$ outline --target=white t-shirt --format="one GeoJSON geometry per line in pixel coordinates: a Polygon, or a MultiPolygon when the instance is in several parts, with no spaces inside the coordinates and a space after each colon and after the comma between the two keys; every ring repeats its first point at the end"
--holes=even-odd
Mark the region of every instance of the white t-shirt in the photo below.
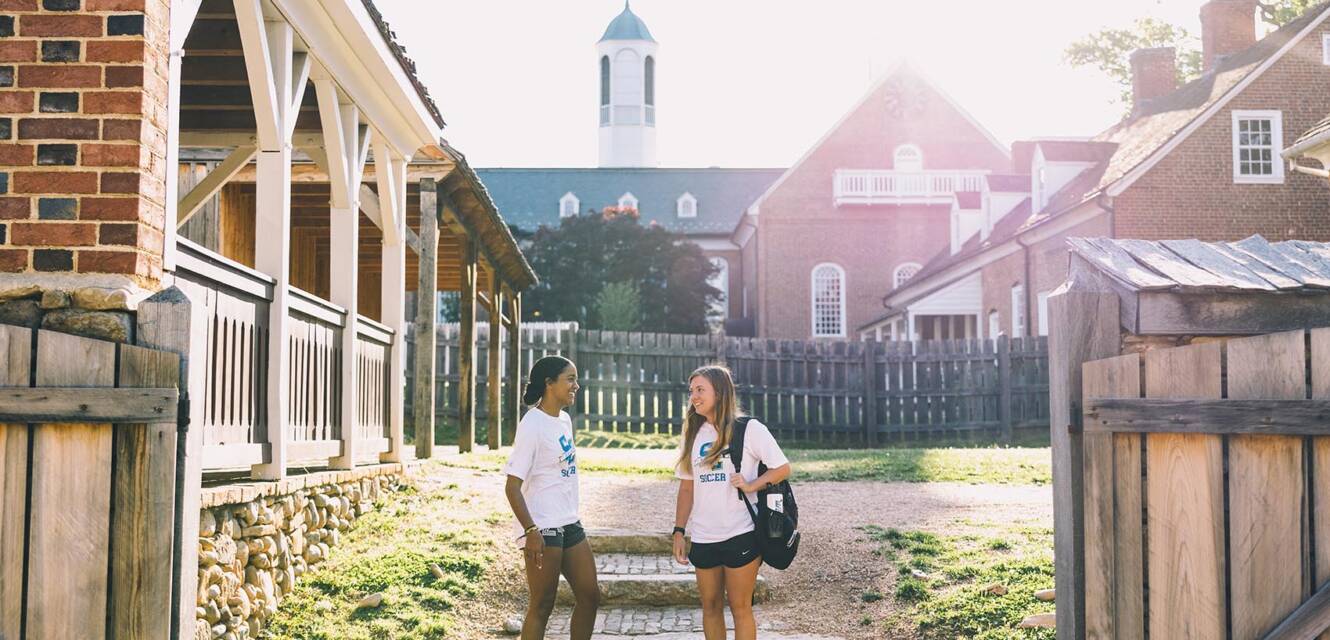
{"type": "Polygon", "coordinates": [[[564,526],[578,521],[579,492],[575,451],[571,419],[567,413],[561,411],[558,417],[553,417],[538,408],[528,410],[517,426],[513,447],[503,473],[523,479],[521,491],[534,523],[542,529],[564,526]]]}
{"type": "MultiPolygon", "coordinates": [[[[693,503],[687,528],[692,541],[696,543],[712,543],[724,541],[753,530],[754,526],[750,513],[740,500],[736,489],[730,485],[730,477],[735,471],[727,453],[711,469],[701,469],[701,461],[710,451],[719,434],[711,423],[704,423],[696,436],[691,454],[692,474],[681,468],[676,468],[676,477],[694,482],[693,503]]],[[[785,465],[789,462],[767,427],[753,418],[748,423],[745,435],[741,474],[745,482],[753,482],[758,476],[759,461],[770,469],[785,465]]],[[[748,493],[750,504],[756,505],[756,493],[748,493]]]]}

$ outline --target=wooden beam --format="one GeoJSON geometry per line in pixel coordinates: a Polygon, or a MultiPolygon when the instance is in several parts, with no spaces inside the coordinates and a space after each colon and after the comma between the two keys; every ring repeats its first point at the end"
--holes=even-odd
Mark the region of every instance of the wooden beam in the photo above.
{"type": "Polygon", "coordinates": [[[0,423],[154,423],[175,421],[178,393],[175,388],[103,389],[47,387],[38,389],[0,388],[0,423]]]}
{"type": "Polygon", "coordinates": [[[311,58],[307,52],[294,52],[292,59],[291,86],[291,94],[285,110],[286,118],[286,127],[283,134],[288,138],[294,133],[297,119],[294,115],[300,111],[307,86],[311,68],[311,58]]]}
{"type": "Polygon", "coordinates": [[[418,459],[427,459],[433,456],[435,422],[436,357],[437,343],[437,288],[438,219],[433,179],[425,179],[420,182],[421,210],[420,234],[416,248],[419,258],[415,329],[415,354],[412,396],[416,455],[418,459]]]}
{"type": "Polygon", "coordinates": [[[264,151],[273,151],[279,147],[282,139],[281,132],[285,131],[282,120],[282,114],[288,101],[279,100],[279,90],[284,97],[289,86],[289,58],[280,52],[275,57],[270,50],[275,44],[279,50],[289,50],[291,29],[289,25],[281,24],[269,32],[269,25],[265,23],[260,0],[234,0],[236,19],[244,51],[244,59],[253,101],[259,145],[264,151]],[[277,74],[282,76],[282,83],[274,82],[277,74]],[[277,36],[278,42],[272,41],[273,36],[277,36]],[[275,67],[273,63],[279,63],[282,67],[275,67]]]}
{"type": "Polygon", "coordinates": [[[1192,433],[1215,434],[1313,435],[1330,435],[1330,400],[1193,400],[1101,398],[1086,400],[1084,429],[1086,433],[1192,433]]]}
{"type": "MultiPolygon", "coordinates": [[[[1050,412],[1054,511],[1055,577],[1057,608],[1057,640],[1077,640],[1085,637],[1085,609],[1083,468],[1084,464],[1083,435],[1068,428],[1081,409],[1082,381],[1082,363],[1116,355],[1121,347],[1116,294],[1109,292],[1092,267],[1084,259],[1072,255],[1069,279],[1049,297],[1050,334],[1049,339],[1050,412]]],[[[1112,444],[1094,443],[1095,452],[1112,452],[1112,444]]],[[[1112,461],[1097,460],[1098,468],[1108,468],[1112,461]]],[[[1111,437],[1101,434],[1088,437],[1105,439],[1111,437]]]]}
{"type": "Polygon", "coordinates": [[[523,377],[524,379],[521,342],[521,292],[511,292],[504,296],[507,305],[510,324],[508,335],[506,374],[505,378],[509,383],[509,391],[503,407],[505,419],[510,428],[502,433],[502,444],[506,446],[512,444],[516,426],[519,421],[524,390],[523,377]]]}
{"type": "Polygon", "coordinates": [[[476,358],[475,334],[477,286],[477,241],[469,240],[465,242],[462,270],[462,289],[459,303],[460,309],[459,347],[458,436],[459,451],[463,453],[471,452],[473,446],[475,425],[475,372],[474,365],[476,358]]]}
{"type": "Polygon", "coordinates": [[[501,412],[502,404],[501,313],[500,306],[502,296],[497,278],[491,277],[489,289],[491,303],[488,323],[489,337],[487,344],[487,365],[488,439],[488,445],[491,451],[497,451],[501,445],[502,416],[501,412]]]}
{"type": "Polygon", "coordinates": [[[185,196],[181,198],[177,207],[177,228],[183,226],[210,199],[242,168],[249,164],[257,152],[257,146],[244,146],[235,149],[185,196]]]}
{"type": "Polygon", "coordinates": [[[1320,587],[1312,597],[1302,603],[1277,626],[1262,638],[1264,640],[1314,640],[1324,632],[1330,629],[1330,581],[1320,587]]]}
{"type": "Polygon", "coordinates": [[[342,120],[343,112],[343,104],[333,80],[320,70],[313,80],[320,112],[320,118],[323,130],[322,140],[325,144],[310,146],[325,149],[325,166],[329,176],[332,206],[338,208],[349,208],[353,195],[350,179],[351,163],[359,158],[352,158],[354,141],[347,141],[346,129],[342,120]]]}
{"type": "MultiPolygon", "coordinates": [[[[404,237],[408,247],[419,256],[422,250],[422,241],[420,236],[414,231],[408,227],[404,229],[404,237]]],[[[424,223],[423,222],[424,218],[422,216],[422,228],[424,223]]]]}
{"type": "Polygon", "coordinates": [[[1146,335],[1254,335],[1330,325],[1330,293],[1297,293],[1198,293],[1142,292],[1138,293],[1135,333],[1146,335]]]}
{"type": "Polygon", "coordinates": [[[383,217],[378,196],[366,185],[361,185],[359,189],[359,208],[381,231],[384,227],[383,217]]]}
{"type": "Polygon", "coordinates": [[[399,191],[404,194],[405,190],[394,170],[394,158],[397,154],[381,135],[376,135],[374,141],[376,179],[377,183],[380,219],[380,227],[383,231],[385,244],[395,244],[401,242],[400,231],[404,226],[405,211],[404,202],[398,197],[399,191]]]}

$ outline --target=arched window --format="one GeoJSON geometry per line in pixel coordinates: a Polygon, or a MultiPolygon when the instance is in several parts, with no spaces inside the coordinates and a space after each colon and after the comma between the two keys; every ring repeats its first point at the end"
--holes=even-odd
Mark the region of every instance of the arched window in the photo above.
{"type": "Polygon", "coordinates": [[[812,269],[812,337],[844,337],[846,333],[845,324],[845,272],[840,266],[832,263],[822,263],[812,269]]]}
{"type": "Polygon", "coordinates": [[[646,105],[654,105],[654,66],[655,64],[653,56],[647,56],[645,60],[644,75],[644,92],[646,105]]]}
{"type": "Polygon", "coordinates": [[[900,265],[894,270],[893,277],[893,284],[896,289],[903,285],[915,275],[916,275],[921,268],[920,264],[912,262],[908,262],[900,265]]]}
{"type": "Polygon", "coordinates": [[[638,208],[638,200],[631,192],[627,192],[621,196],[618,201],[618,207],[637,210],[638,208]]]}
{"type": "Polygon", "coordinates": [[[568,192],[560,199],[559,208],[561,218],[572,217],[578,215],[578,211],[580,206],[580,201],[572,192],[568,192]]]}
{"type": "Polygon", "coordinates": [[[677,199],[676,205],[677,217],[682,218],[695,218],[697,215],[697,202],[695,197],[690,193],[685,193],[677,199]]]}
{"type": "Polygon", "coordinates": [[[611,74],[610,60],[608,56],[602,56],[600,60],[600,105],[605,106],[610,104],[611,74]]]}
{"type": "Polygon", "coordinates": [[[722,257],[713,257],[709,260],[717,269],[707,281],[710,286],[720,291],[721,295],[719,300],[713,306],[714,314],[723,320],[727,317],[729,286],[729,268],[728,261],[722,257]]]}
{"type": "Polygon", "coordinates": [[[920,148],[912,144],[904,144],[895,148],[893,156],[893,168],[898,171],[921,171],[923,168],[923,157],[920,148]]]}

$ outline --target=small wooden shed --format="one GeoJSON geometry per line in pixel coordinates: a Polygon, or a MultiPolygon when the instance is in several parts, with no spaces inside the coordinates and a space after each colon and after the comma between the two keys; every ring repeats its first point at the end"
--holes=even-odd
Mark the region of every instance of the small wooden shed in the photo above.
{"type": "Polygon", "coordinates": [[[1236,242],[1071,238],[1069,279],[1050,297],[1050,404],[1053,465],[1058,638],[1194,638],[1201,639],[1314,638],[1330,627],[1330,401],[1330,244],[1295,241],[1272,243],[1255,236],[1236,242]]]}

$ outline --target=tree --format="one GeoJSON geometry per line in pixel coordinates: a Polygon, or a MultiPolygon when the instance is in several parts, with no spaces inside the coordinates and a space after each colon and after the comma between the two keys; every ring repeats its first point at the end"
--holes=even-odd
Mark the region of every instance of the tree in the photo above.
{"type": "MultiPolygon", "coordinates": [[[[1181,27],[1151,18],[1142,18],[1127,29],[1104,29],[1071,43],[1064,52],[1065,60],[1074,67],[1090,66],[1105,74],[1120,86],[1120,102],[1129,112],[1132,105],[1130,55],[1135,49],[1157,47],[1175,47],[1177,55],[1177,80],[1179,85],[1201,76],[1203,60],[1199,40],[1181,27]]],[[[1278,0],[1268,3],[1258,3],[1262,21],[1275,26],[1280,26],[1298,17],[1308,8],[1322,0],[1278,0]]]]}
{"type": "Polygon", "coordinates": [[[637,331],[641,318],[641,298],[637,287],[628,282],[608,283],[597,296],[595,306],[600,328],[605,330],[620,331],[637,331]]]}
{"type": "Polygon", "coordinates": [[[639,330],[656,332],[703,333],[707,331],[707,314],[721,293],[706,282],[716,269],[695,244],[657,225],[641,225],[635,209],[611,207],[596,215],[583,215],[563,218],[557,228],[541,227],[532,237],[527,255],[540,280],[540,284],[524,296],[524,315],[532,319],[548,321],[576,321],[588,327],[602,327],[596,300],[606,283],[627,283],[636,288],[639,296],[639,330]]]}

